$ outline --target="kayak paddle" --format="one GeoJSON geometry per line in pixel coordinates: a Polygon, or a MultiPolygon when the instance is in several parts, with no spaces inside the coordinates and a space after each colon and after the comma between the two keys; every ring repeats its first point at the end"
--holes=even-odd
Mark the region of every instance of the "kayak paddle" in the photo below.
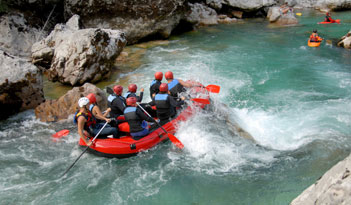
{"type": "Polygon", "coordinates": [[[180,140],[176,138],[176,137],[165,130],[155,119],[151,117],[149,113],[144,109],[141,107],[139,103],[136,104],[140,107],[138,108],[140,108],[151,118],[155,121],[153,122],[156,122],[159,127],[166,133],[167,133],[168,137],[172,143],[178,147],[179,149],[183,149],[184,147],[184,146],[180,140]]]}
{"type": "Polygon", "coordinates": [[[204,104],[210,104],[210,101],[207,99],[198,98],[195,98],[191,99],[192,101],[204,104]]]}
{"type": "Polygon", "coordinates": [[[206,90],[213,93],[219,93],[220,91],[220,86],[216,85],[209,85],[204,88],[208,89],[206,90]]]}
{"type": "Polygon", "coordinates": [[[65,130],[62,130],[52,135],[52,137],[56,138],[60,138],[68,135],[70,131],[67,129],[63,129],[65,130]]]}

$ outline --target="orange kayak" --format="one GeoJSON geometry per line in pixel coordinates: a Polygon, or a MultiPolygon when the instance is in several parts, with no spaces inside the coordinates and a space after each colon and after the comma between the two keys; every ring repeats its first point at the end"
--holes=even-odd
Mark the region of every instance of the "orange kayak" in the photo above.
{"type": "Polygon", "coordinates": [[[308,46],[311,47],[319,47],[322,41],[316,42],[310,42],[310,40],[308,40],[308,46]]]}

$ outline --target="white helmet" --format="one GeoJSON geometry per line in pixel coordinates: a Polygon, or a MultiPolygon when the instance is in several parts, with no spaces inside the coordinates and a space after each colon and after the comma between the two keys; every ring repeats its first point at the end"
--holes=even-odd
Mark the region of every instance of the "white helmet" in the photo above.
{"type": "Polygon", "coordinates": [[[89,99],[86,97],[81,97],[78,101],[78,103],[79,107],[83,107],[89,103],[89,99]]]}

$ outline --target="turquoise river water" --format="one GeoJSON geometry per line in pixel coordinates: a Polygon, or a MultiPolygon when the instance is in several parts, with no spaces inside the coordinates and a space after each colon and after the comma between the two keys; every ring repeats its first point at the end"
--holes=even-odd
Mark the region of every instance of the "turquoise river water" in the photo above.
{"type": "Polygon", "coordinates": [[[37,121],[32,110],[18,114],[0,123],[0,204],[193,204],[236,204],[259,205],[287,204],[318,179],[326,171],[351,152],[351,51],[334,46],[337,39],[346,34],[351,27],[351,12],[333,13],[333,17],[341,20],[342,24],[317,25],[323,18],[323,14],[303,10],[298,26],[274,28],[264,19],[254,19],[235,24],[211,26],[171,38],[168,45],[158,46],[148,49],[142,59],[142,65],[136,70],[119,75],[116,83],[127,80],[147,89],[155,71],[172,70],[177,78],[198,80],[204,84],[216,84],[221,86],[220,94],[211,94],[215,110],[223,110],[255,139],[255,143],[232,132],[221,115],[216,112],[201,112],[181,126],[176,135],[186,146],[181,152],[169,142],[161,144],[135,157],[124,159],[108,159],[86,153],[64,178],[58,178],[81,152],[77,144],[79,137],[73,124],[70,120],[52,124],[37,121]],[[319,35],[326,39],[319,48],[307,47],[307,40],[313,28],[318,29],[319,35]],[[56,142],[51,138],[52,134],[64,128],[72,130],[69,135],[56,142]]]}

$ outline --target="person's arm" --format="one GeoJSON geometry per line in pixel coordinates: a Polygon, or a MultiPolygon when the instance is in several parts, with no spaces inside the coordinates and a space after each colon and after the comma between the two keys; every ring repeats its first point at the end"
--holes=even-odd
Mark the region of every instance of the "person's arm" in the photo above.
{"type": "Polygon", "coordinates": [[[83,117],[79,117],[78,120],[78,133],[83,140],[87,145],[88,146],[90,146],[92,142],[87,140],[87,139],[84,135],[83,129],[84,131],[84,125],[86,121],[87,120],[83,117]]]}
{"type": "Polygon", "coordinates": [[[92,111],[93,111],[93,115],[97,117],[98,119],[103,120],[104,120],[109,123],[111,120],[105,117],[101,112],[100,108],[96,105],[95,105],[92,111]]]}
{"type": "Polygon", "coordinates": [[[104,118],[105,117],[110,113],[111,109],[112,108],[107,108],[105,112],[103,114],[104,118]]]}
{"type": "Polygon", "coordinates": [[[138,98],[137,102],[141,102],[143,98],[143,95],[144,89],[142,88],[141,87],[140,94],[137,98],[138,98]]]}
{"type": "Polygon", "coordinates": [[[140,109],[140,108],[136,110],[136,113],[140,118],[149,122],[154,122],[155,120],[147,115],[140,109]]]}
{"type": "Polygon", "coordinates": [[[193,87],[193,84],[191,83],[186,82],[182,80],[178,79],[178,82],[185,87],[189,88],[193,87]]]}

